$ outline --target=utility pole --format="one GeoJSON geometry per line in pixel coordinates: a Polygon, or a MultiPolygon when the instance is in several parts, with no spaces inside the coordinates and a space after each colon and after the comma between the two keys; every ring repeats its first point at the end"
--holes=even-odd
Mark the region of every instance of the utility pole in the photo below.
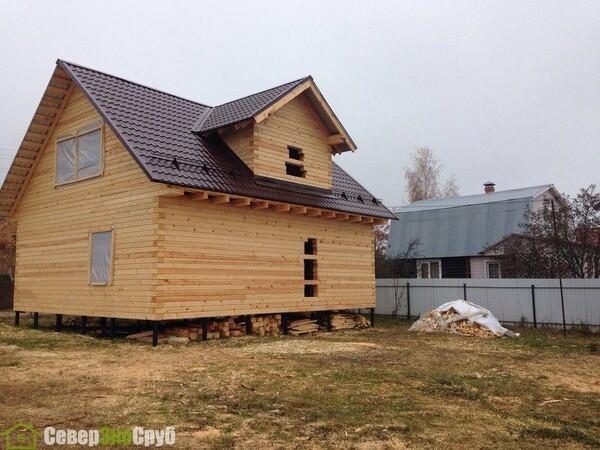
{"type": "MultiPolygon", "coordinates": [[[[555,241],[557,263],[558,265],[559,253],[559,242],[556,221],[555,209],[554,198],[551,201],[551,206],[553,229],[554,233],[555,241]]],[[[564,298],[563,289],[562,276],[559,271],[559,279],[560,293],[562,313],[563,331],[563,336],[566,337],[566,322],[565,313],[564,298]]]]}

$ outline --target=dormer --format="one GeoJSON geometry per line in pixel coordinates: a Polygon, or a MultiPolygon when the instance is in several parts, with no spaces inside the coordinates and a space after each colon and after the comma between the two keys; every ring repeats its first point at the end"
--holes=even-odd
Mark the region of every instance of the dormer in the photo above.
{"type": "Polygon", "coordinates": [[[348,151],[354,151],[356,146],[327,103],[310,76],[293,82],[212,108],[201,117],[194,131],[207,135],[217,133],[221,138],[252,171],[257,179],[281,181],[309,186],[326,190],[332,190],[332,155],[348,151]]]}

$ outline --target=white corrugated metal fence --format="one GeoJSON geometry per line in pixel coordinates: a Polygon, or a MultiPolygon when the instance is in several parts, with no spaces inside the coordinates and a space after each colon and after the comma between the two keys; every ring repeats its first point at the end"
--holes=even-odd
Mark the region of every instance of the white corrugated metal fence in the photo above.
{"type": "MultiPolygon", "coordinates": [[[[465,299],[489,309],[501,322],[522,322],[542,324],[562,324],[562,312],[558,279],[379,279],[376,282],[377,300],[375,314],[392,315],[397,308],[399,316],[418,316],[448,301],[459,299],[465,299]]],[[[600,279],[563,279],[563,285],[566,323],[570,325],[575,324],[585,324],[600,327],[600,279]]]]}

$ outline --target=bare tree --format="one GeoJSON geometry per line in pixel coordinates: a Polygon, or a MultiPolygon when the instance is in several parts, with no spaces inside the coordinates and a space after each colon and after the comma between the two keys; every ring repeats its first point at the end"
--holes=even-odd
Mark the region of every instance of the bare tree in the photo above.
{"type": "Polygon", "coordinates": [[[546,202],[541,210],[528,213],[528,223],[524,224],[525,236],[518,236],[508,239],[504,247],[504,256],[503,269],[509,277],[576,278],[600,278],[600,193],[595,191],[596,185],[591,185],[586,188],[582,188],[576,198],[565,196],[566,204],[546,202]]]}
{"type": "Polygon", "coordinates": [[[0,270],[4,271],[9,274],[12,281],[14,281],[14,276],[16,253],[16,225],[7,219],[0,219],[0,270]]]}
{"type": "Polygon", "coordinates": [[[440,198],[455,197],[459,195],[459,187],[456,179],[453,174],[445,183],[443,188],[440,187],[440,178],[443,166],[436,157],[432,149],[425,147],[418,147],[411,156],[411,160],[410,167],[405,168],[406,189],[410,203],[421,200],[440,198]]]}
{"type": "Polygon", "coordinates": [[[387,250],[389,233],[390,226],[389,223],[385,225],[377,225],[374,227],[375,245],[375,253],[381,256],[385,256],[387,250]]]}
{"type": "Polygon", "coordinates": [[[400,279],[410,277],[414,261],[419,256],[418,249],[421,244],[418,239],[413,239],[403,251],[395,255],[383,255],[378,258],[376,253],[376,278],[387,278],[392,280],[392,286],[394,298],[394,306],[392,312],[392,316],[397,317],[403,305],[405,286],[401,284],[400,279]]]}
{"type": "Polygon", "coordinates": [[[458,180],[453,173],[446,181],[442,190],[441,197],[444,198],[452,198],[460,196],[460,188],[458,184],[458,180]]]}

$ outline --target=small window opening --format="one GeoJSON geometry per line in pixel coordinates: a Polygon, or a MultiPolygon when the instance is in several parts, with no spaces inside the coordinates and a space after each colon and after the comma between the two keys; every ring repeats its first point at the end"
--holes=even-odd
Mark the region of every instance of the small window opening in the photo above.
{"type": "Polygon", "coordinates": [[[316,261],[307,259],[305,260],[304,261],[304,279],[307,280],[315,280],[316,278],[316,261]]]}
{"type": "Polygon", "coordinates": [[[304,156],[302,150],[303,149],[292,147],[288,147],[289,154],[289,158],[292,159],[299,161],[303,161],[304,160],[304,156]]]}
{"type": "Polygon", "coordinates": [[[310,238],[305,241],[304,246],[304,254],[309,255],[316,255],[316,247],[317,243],[315,238],[310,238]]]}
{"type": "Polygon", "coordinates": [[[309,284],[304,286],[304,296],[307,297],[316,297],[317,295],[317,286],[315,285],[309,284]]]}
{"type": "Polygon", "coordinates": [[[296,147],[288,146],[288,159],[285,163],[286,170],[286,174],[291,176],[300,177],[306,177],[306,173],[303,162],[304,160],[304,155],[302,149],[296,147]]]}
{"type": "Polygon", "coordinates": [[[289,175],[297,177],[305,177],[305,171],[304,171],[302,166],[300,166],[293,164],[287,163],[285,164],[286,168],[286,174],[289,175]]]}

